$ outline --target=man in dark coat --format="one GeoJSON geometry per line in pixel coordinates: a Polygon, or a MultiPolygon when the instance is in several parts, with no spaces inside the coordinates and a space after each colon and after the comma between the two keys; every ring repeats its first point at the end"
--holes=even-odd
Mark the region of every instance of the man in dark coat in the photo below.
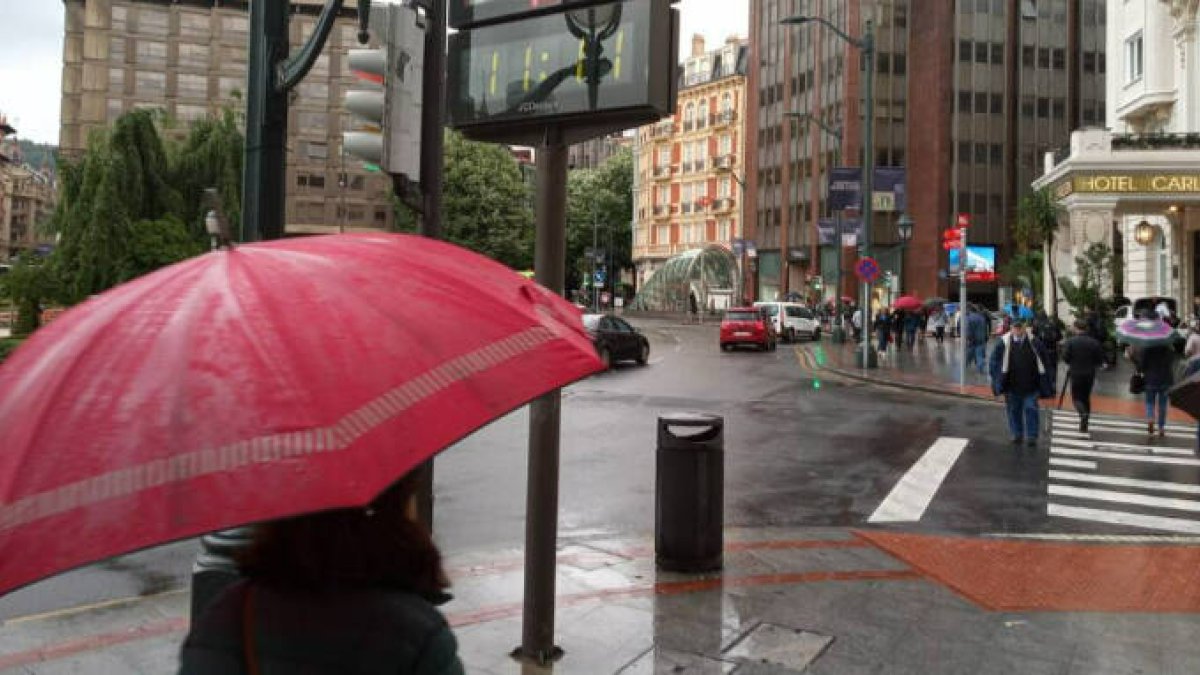
{"type": "Polygon", "coordinates": [[[1012,323],[1012,329],[999,340],[992,353],[990,367],[992,387],[995,395],[1004,395],[1012,443],[1019,444],[1024,440],[1030,447],[1036,447],[1040,426],[1038,398],[1051,398],[1054,393],[1054,374],[1047,369],[1048,357],[1043,344],[1027,332],[1025,320],[1017,319],[1012,323]]]}
{"type": "Polygon", "coordinates": [[[978,371],[981,375],[985,372],[985,364],[986,358],[985,354],[988,337],[988,323],[978,308],[972,307],[967,315],[964,329],[966,353],[966,364],[969,369],[973,361],[977,365],[978,371]]]}
{"type": "Polygon", "coordinates": [[[1105,364],[1105,357],[1102,345],[1088,333],[1088,325],[1084,320],[1078,320],[1075,324],[1075,334],[1064,343],[1062,357],[1068,368],[1067,376],[1070,382],[1072,401],[1080,417],[1079,431],[1084,433],[1088,432],[1088,427],[1091,408],[1090,397],[1094,384],[1097,369],[1102,369],[1105,364]]]}

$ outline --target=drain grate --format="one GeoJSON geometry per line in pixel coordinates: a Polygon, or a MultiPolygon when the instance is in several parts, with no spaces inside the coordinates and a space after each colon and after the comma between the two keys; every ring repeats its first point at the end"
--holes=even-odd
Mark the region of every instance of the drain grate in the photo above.
{"type": "Polygon", "coordinates": [[[723,651],[723,657],[741,662],[761,663],[784,668],[798,672],[803,671],[823,653],[833,641],[833,637],[777,624],[762,622],[739,637],[723,651]]]}

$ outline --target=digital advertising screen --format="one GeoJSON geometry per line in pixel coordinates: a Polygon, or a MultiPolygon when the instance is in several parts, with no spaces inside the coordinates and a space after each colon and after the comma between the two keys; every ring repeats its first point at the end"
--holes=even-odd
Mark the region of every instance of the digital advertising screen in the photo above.
{"type": "MultiPolygon", "coordinates": [[[[966,282],[994,282],[996,278],[996,247],[987,245],[968,245],[965,274],[966,282]]],[[[960,249],[949,249],[949,266],[951,271],[958,271],[960,262],[960,249]]]]}

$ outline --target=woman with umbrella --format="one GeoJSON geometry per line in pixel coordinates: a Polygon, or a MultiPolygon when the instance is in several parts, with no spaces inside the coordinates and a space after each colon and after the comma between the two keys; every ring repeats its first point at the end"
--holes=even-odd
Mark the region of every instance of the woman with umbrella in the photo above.
{"type": "Polygon", "coordinates": [[[419,470],[409,473],[366,508],[336,510],[267,523],[256,528],[250,547],[236,555],[239,567],[246,580],[232,585],[216,598],[192,628],[182,648],[180,675],[279,672],[375,672],[452,675],[464,673],[453,633],[436,606],[450,599],[443,591],[449,585],[438,550],[426,529],[417,522],[416,494],[419,470]]]}
{"type": "Polygon", "coordinates": [[[1118,330],[1120,337],[1128,344],[1127,355],[1137,370],[1136,378],[1140,375],[1143,382],[1148,434],[1154,436],[1156,429],[1159,436],[1164,437],[1168,401],[1167,392],[1174,383],[1174,368],[1176,353],[1173,347],[1174,331],[1161,319],[1131,319],[1122,323],[1118,330]]]}

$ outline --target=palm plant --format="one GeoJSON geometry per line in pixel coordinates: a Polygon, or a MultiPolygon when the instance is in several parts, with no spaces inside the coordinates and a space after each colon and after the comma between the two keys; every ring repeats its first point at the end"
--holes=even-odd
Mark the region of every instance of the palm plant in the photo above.
{"type": "Polygon", "coordinates": [[[1056,201],[1048,188],[1042,188],[1031,193],[1022,198],[1018,205],[1016,222],[1014,226],[1014,239],[1020,253],[1026,253],[1030,248],[1041,250],[1045,260],[1048,264],[1051,283],[1051,297],[1047,309],[1052,316],[1057,316],[1058,302],[1058,278],[1054,265],[1053,246],[1063,209],[1056,201]]]}

